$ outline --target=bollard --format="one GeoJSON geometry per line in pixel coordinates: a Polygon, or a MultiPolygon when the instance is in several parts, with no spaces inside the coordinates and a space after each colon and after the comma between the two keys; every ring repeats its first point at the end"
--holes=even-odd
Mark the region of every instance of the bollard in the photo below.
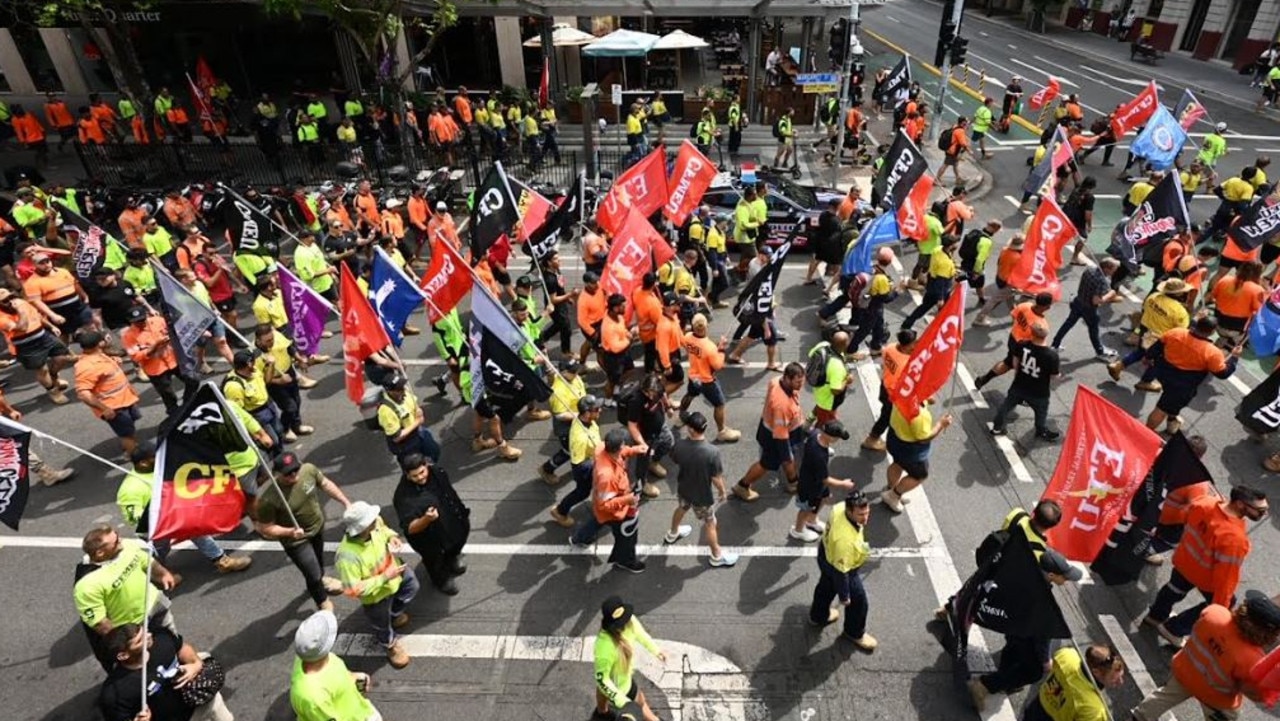
{"type": "Polygon", "coordinates": [[[1049,112],[1052,107],[1050,103],[1046,103],[1041,112],[1037,121],[1037,125],[1043,127],[1046,121],[1049,112]]]}
{"type": "Polygon", "coordinates": [[[966,63],[963,67],[963,84],[968,86],[969,82],[970,72],[970,66],[966,63]]]}
{"type": "Polygon", "coordinates": [[[985,96],[985,84],[987,80],[987,74],[984,68],[981,72],[979,80],[978,93],[985,96]]]}

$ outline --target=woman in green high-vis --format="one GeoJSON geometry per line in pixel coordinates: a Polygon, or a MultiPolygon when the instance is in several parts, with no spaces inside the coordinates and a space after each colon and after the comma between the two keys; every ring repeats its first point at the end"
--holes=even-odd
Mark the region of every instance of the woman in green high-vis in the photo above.
{"type": "Polygon", "coordinates": [[[659,721],[650,708],[644,694],[633,679],[635,646],[639,645],[664,663],[667,659],[633,613],[633,607],[616,596],[611,596],[602,603],[602,629],[597,636],[594,646],[594,661],[596,685],[596,707],[592,719],[615,719],[614,709],[621,709],[630,702],[635,702],[642,710],[645,721],[659,721]]]}

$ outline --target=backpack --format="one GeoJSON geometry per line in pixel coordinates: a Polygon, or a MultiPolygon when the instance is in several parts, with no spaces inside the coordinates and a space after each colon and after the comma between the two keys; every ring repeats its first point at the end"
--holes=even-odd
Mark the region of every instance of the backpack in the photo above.
{"type": "Polygon", "coordinates": [[[772,130],[772,134],[774,138],[778,140],[782,140],[784,136],[783,136],[781,128],[782,119],[780,117],[773,125],[772,130]]]}
{"type": "Polygon", "coordinates": [[[689,133],[689,137],[696,140],[698,137],[698,132],[701,121],[697,121],[691,125],[689,133]]]}
{"type": "Polygon", "coordinates": [[[945,199],[939,200],[931,204],[930,213],[936,217],[941,222],[945,225],[947,221],[947,216],[949,205],[949,201],[945,199]]]}
{"type": "Polygon", "coordinates": [[[1148,242],[1141,246],[1141,264],[1154,270],[1162,270],[1163,259],[1165,247],[1172,239],[1161,242],[1148,242]]]}
{"type": "Polygon", "coordinates": [[[1021,511],[1013,516],[1007,528],[995,530],[988,534],[975,550],[975,561],[978,568],[982,568],[986,563],[996,558],[1009,539],[1012,531],[1017,528],[1020,521],[1029,516],[1025,511],[1021,511]]]}
{"type": "Polygon", "coordinates": [[[827,369],[828,361],[834,356],[829,342],[821,342],[811,351],[805,369],[805,379],[808,386],[815,388],[825,386],[827,382],[827,369]]]}
{"type": "Polygon", "coordinates": [[[615,393],[616,412],[618,424],[625,426],[632,420],[629,416],[629,407],[633,399],[640,393],[640,389],[643,378],[637,378],[622,384],[615,393]]]}
{"type": "Polygon", "coordinates": [[[963,266],[971,268],[976,264],[979,242],[986,236],[982,229],[974,229],[967,233],[963,238],[959,251],[959,255],[963,266]]]}
{"type": "Polygon", "coordinates": [[[940,134],[938,138],[937,145],[938,149],[949,154],[954,136],[954,132],[958,126],[953,125],[940,134]]]}

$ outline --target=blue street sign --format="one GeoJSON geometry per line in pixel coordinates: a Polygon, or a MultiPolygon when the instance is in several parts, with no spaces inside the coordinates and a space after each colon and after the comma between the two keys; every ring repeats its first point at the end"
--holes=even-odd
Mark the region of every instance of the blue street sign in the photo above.
{"type": "Polygon", "coordinates": [[[798,74],[794,81],[796,85],[809,85],[813,84],[826,85],[839,85],[838,75],[835,73],[809,73],[807,74],[798,74]]]}

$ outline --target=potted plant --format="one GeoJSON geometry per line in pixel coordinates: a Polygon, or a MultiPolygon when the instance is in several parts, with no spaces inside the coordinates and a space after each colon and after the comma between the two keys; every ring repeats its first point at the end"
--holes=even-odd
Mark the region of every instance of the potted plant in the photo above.
{"type": "Polygon", "coordinates": [[[581,97],[584,89],[583,86],[568,86],[565,91],[565,95],[567,106],[568,123],[582,123],[582,117],[581,97]]]}

